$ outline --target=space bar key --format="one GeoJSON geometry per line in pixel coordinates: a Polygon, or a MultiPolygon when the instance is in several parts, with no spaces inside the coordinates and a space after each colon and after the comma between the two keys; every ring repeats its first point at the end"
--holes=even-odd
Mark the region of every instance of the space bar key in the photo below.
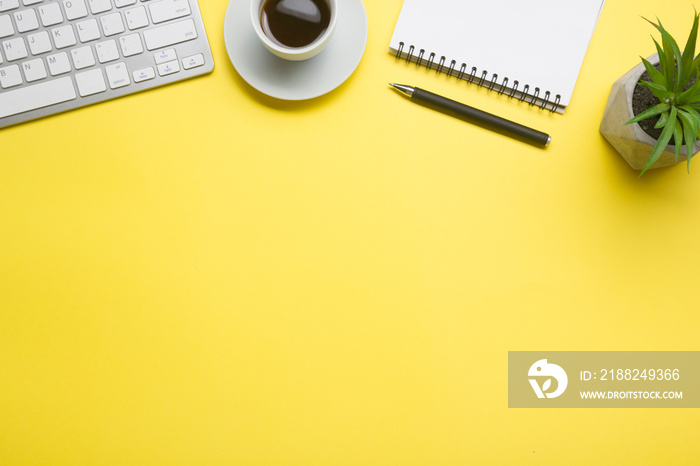
{"type": "Polygon", "coordinates": [[[0,93],[0,118],[18,114],[72,100],[77,98],[74,86],[70,77],[66,76],[65,77],[50,81],[13,90],[0,93]]]}

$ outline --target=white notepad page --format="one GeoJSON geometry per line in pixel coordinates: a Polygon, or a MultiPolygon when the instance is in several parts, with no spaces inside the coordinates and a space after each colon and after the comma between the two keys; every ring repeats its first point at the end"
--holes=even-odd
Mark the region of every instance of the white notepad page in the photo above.
{"type": "MultiPolygon", "coordinates": [[[[540,88],[539,97],[544,98],[546,91],[551,92],[548,101],[553,103],[559,94],[560,102],[556,109],[552,104],[546,107],[562,112],[569,103],[589,44],[604,4],[604,0],[405,0],[390,45],[390,52],[395,53],[401,49],[401,56],[417,61],[419,57],[422,65],[437,68],[496,90],[530,102],[536,88],[540,88]],[[529,86],[528,96],[521,95],[525,85],[529,86]],[[515,79],[518,83],[517,92],[513,92],[515,79]],[[473,66],[477,69],[475,76],[471,75],[473,66]],[[504,87],[504,78],[509,79],[504,87]],[[436,55],[430,60],[431,52],[436,55]]],[[[536,99],[537,104],[543,104],[545,99],[536,99]]]]}

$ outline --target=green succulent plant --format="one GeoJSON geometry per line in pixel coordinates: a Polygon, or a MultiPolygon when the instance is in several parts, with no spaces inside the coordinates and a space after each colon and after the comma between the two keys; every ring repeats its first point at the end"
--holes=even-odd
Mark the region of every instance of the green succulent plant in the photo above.
{"type": "Polygon", "coordinates": [[[639,84],[648,88],[660,102],[656,105],[628,120],[627,125],[658,115],[659,119],[655,128],[663,128],[640,176],[658,160],[665,148],[673,137],[675,146],[676,164],[679,158],[681,147],[684,141],[687,149],[688,172],[693,148],[700,134],[700,78],[698,74],[700,63],[700,54],[695,57],[695,48],[698,32],[699,15],[696,10],[692,30],[682,53],[675,39],[664,28],[659,20],[657,24],[648,20],[661,34],[661,45],[653,38],[659,57],[659,70],[642,57],[642,61],[651,81],[640,81],[639,84]]]}

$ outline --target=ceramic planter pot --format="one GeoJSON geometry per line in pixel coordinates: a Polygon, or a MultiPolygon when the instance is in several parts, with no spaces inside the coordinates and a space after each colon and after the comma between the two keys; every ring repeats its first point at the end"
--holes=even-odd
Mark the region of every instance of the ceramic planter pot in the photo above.
{"type": "MultiPolygon", "coordinates": [[[[636,123],[628,125],[624,124],[634,116],[632,102],[634,89],[642,74],[646,71],[644,66],[641,62],[625,74],[613,84],[605,109],[600,128],[601,133],[629,164],[635,170],[643,169],[657,140],[650,136],[636,123]]],[[[651,168],[659,168],[675,164],[675,146],[668,146],[651,168]]],[[[679,163],[686,160],[687,154],[687,147],[682,145],[679,163]]],[[[647,59],[653,66],[659,63],[658,54],[654,54],[647,59]]],[[[700,150],[700,141],[698,141],[692,150],[691,157],[700,150]]]]}

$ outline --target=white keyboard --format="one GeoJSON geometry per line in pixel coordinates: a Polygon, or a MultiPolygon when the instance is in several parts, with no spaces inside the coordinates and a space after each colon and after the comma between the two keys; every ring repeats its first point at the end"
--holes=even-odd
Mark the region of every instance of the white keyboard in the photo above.
{"type": "Polygon", "coordinates": [[[0,128],[200,75],[212,71],[214,63],[196,0],[0,0],[0,128]]]}

